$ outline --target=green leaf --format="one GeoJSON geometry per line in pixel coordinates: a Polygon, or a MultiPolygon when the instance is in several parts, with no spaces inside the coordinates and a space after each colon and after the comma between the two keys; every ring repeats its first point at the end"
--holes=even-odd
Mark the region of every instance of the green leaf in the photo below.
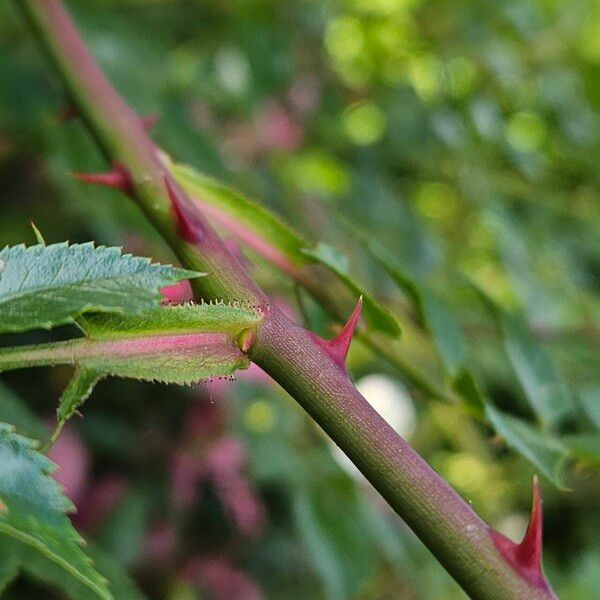
{"type": "Polygon", "coordinates": [[[321,482],[315,481],[309,486],[296,492],[293,499],[293,516],[298,534],[306,547],[308,556],[324,587],[325,597],[329,600],[341,600],[355,597],[364,582],[373,576],[375,568],[374,559],[375,550],[371,533],[362,513],[354,484],[339,476],[321,482]]]}
{"type": "Polygon", "coordinates": [[[578,391],[578,398],[584,410],[597,429],[600,430],[600,386],[588,386],[578,391]]]}
{"type": "Polygon", "coordinates": [[[49,459],[35,450],[35,443],[15,433],[11,425],[0,423],[0,533],[30,546],[82,582],[100,598],[107,600],[112,599],[105,580],[91,565],[91,561],[81,549],[82,540],[65,514],[73,509],[71,502],[62,494],[59,484],[49,476],[55,467],[49,459]]]}
{"type": "MultiPolygon", "coordinates": [[[[96,593],[78,579],[32,548],[16,540],[7,540],[0,545],[0,593],[2,589],[2,575],[5,573],[13,578],[23,573],[62,591],[72,600],[94,600],[98,597],[96,593]]],[[[92,558],[96,570],[108,580],[110,590],[116,600],[145,600],[145,596],[139,591],[134,583],[121,566],[108,554],[93,544],[86,546],[86,553],[92,558]]]]}
{"type": "Polygon", "coordinates": [[[500,317],[505,343],[506,351],[529,403],[545,425],[553,425],[559,422],[572,408],[572,399],[566,384],[558,372],[556,367],[544,348],[535,341],[520,318],[505,314],[500,317]]]}
{"type": "Polygon", "coordinates": [[[523,420],[507,414],[494,407],[490,402],[486,404],[486,415],[497,433],[504,438],[508,446],[515,450],[529,461],[543,474],[559,488],[565,489],[564,469],[569,453],[568,449],[561,441],[547,433],[537,429],[523,420]]]}
{"type": "Polygon", "coordinates": [[[57,412],[57,416],[59,423],[64,422],[71,418],[77,410],[90,395],[94,387],[101,377],[100,373],[82,367],[78,367],[75,372],[67,387],[62,394],[57,412]]]}
{"type": "Polygon", "coordinates": [[[480,289],[476,287],[477,292],[496,319],[502,331],[506,352],[528,402],[544,427],[552,427],[559,423],[573,408],[572,397],[566,384],[552,360],[543,347],[537,343],[520,317],[508,313],[480,289]]]}
{"type": "Polygon", "coordinates": [[[302,249],[303,253],[313,258],[330,269],[356,297],[363,296],[363,312],[365,320],[370,328],[380,331],[394,337],[400,336],[400,329],[398,324],[389,311],[380,305],[356,283],[352,279],[347,273],[349,267],[346,257],[340,253],[334,248],[326,244],[320,243],[313,249],[302,249]]]}
{"type": "Polygon", "coordinates": [[[454,377],[463,365],[466,357],[466,343],[458,322],[454,316],[445,306],[429,287],[426,283],[410,275],[398,265],[398,261],[393,259],[388,252],[374,237],[346,219],[342,218],[343,225],[360,239],[373,257],[383,268],[400,289],[405,293],[412,302],[423,326],[431,335],[439,355],[447,371],[454,377]]]}
{"type": "Polygon", "coordinates": [[[0,251],[0,331],[21,331],[39,328],[47,328],[71,322],[80,314],[92,311],[138,313],[155,307],[162,298],[159,291],[163,287],[186,278],[199,277],[199,273],[151,263],[149,259],[123,254],[119,248],[96,247],[91,243],[69,245],[65,242],[48,246],[39,245],[28,247],[22,246],[6,247],[0,251]]]}
{"type": "Polygon", "coordinates": [[[57,425],[46,445],[43,448],[44,453],[57,440],[65,424],[77,411],[89,396],[97,382],[102,378],[102,374],[81,366],[77,366],[74,374],[61,397],[57,411],[57,425]]]}
{"type": "Polygon", "coordinates": [[[592,460],[596,462],[600,462],[600,434],[594,433],[582,433],[580,434],[576,434],[566,435],[561,437],[561,442],[567,446],[572,454],[577,457],[592,460]]]}
{"type": "Polygon", "coordinates": [[[480,389],[475,378],[471,372],[463,368],[453,381],[453,388],[462,398],[467,408],[474,414],[479,417],[485,416],[485,406],[487,402],[480,389]]]}
{"type": "Polygon", "coordinates": [[[44,439],[47,434],[46,428],[40,419],[33,412],[22,399],[6,386],[0,383],[0,422],[5,422],[10,423],[16,428],[18,432],[28,437],[38,440],[44,439]]]}
{"type": "Polygon", "coordinates": [[[525,458],[557,486],[564,489],[564,466],[569,454],[566,445],[546,431],[542,431],[522,420],[497,409],[483,394],[473,374],[467,370],[463,370],[454,381],[454,388],[460,394],[469,410],[479,416],[485,416],[497,434],[504,438],[508,446],[525,458]]]}
{"type": "Polygon", "coordinates": [[[302,236],[263,206],[246,198],[239,193],[188,166],[171,163],[171,169],[174,176],[180,184],[199,205],[211,222],[219,224],[255,250],[285,270],[288,262],[295,266],[300,266],[312,262],[301,250],[308,245],[302,236]]]}

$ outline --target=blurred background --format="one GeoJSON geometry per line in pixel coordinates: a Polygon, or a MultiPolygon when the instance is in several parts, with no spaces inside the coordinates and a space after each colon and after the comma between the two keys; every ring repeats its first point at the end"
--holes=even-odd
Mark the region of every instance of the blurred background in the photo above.
{"type": "MultiPolygon", "coordinates": [[[[434,350],[409,331],[414,316],[405,299],[339,216],[358,224],[402,266],[428,285],[455,314],[468,341],[469,361],[495,404],[527,419],[529,415],[494,321],[465,281],[469,277],[505,308],[523,315],[537,340],[552,357],[573,398],[585,397],[592,411],[600,405],[600,4],[591,0],[287,0],[119,1],[80,0],[67,3],[93,52],[117,88],[140,114],[161,116],[151,135],[166,152],[262,201],[311,240],[330,243],[347,254],[352,275],[396,312],[409,329],[402,342],[405,359],[426,372],[438,368],[434,350]]],[[[293,401],[253,367],[234,382],[213,382],[186,389],[127,381],[103,381],[51,452],[57,473],[78,510],[72,519],[85,538],[125,569],[148,598],[169,600],[216,599],[458,599],[466,596],[349,463],[293,401]]],[[[36,243],[29,222],[34,221],[49,242],[93,240],[168,262],[174,259],[131,202],[111,191],[86,187],[70,178],[70,171],[103,170],[104,161],[80,121],[59,123],[65,101],[60,84],[11,3],[0,3],[0,244],[36,243]]],[[[366,347],[353,343],[350,370],[360,390],[488,522],[515,539],[522,537],[530,509],[532,466],[460,408],[429,399],[366,347]]],[[[545,568],[560,598],[576,600],[596,597],[600,588],[600,450],[597,443],[568,464],[568,491],[560,491],[545,478],[545,568]]],[[[34,438],[52,423],[56,402],[70,375],[66,368],[4,373],[0,389],[0,416],[34,438]]],[[[328,333],[326,313],[305,297],[300,311],[294,286],[265,263],[253,260],[248,267],[272,296],[298,322],[307,314],[314,329],[328,333]]],[[[5,592],[4,598],[62,598],[61,591],[39,579],[23,576],[5,592]]],[[[67,329],[18,336],[23,343],[59,338],[73,333],[67,329]]],[[[594,431],[576,410],[560,432],[594,431]]]]}

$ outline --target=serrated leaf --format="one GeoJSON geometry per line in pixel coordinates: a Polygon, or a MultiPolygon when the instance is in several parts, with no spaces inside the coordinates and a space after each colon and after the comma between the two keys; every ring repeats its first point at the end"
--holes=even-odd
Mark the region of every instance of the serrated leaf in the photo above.
{"type": "Polygon", "coordinates": [[[543,426],[552,427],[559,423],[573,408],[573,401],[567,385],[559,373],[557,368],[544,348],[533,338],[526,325],[519,316],[508,313],[484,292],[476,287],[477,292],[496,319],[501,329],[507,355],[528,402],[543,426]]]}
{"type": "Polygon", "coordinates": [[[83,367],[78,367],[62,395],[57,412],[57,417],[59,422],[63,422],[71,418],[84,401],[88,398],[96,384],[102,376],[100,373],[83,367]]]}
{"type": "Polygon", "coordinates": [[[368,326],[373,329],[384,333],[391,336],[396,337],[400,335],[400,327],[390,312],[375,301],[371,295],[367,293],[347,274],[348,268],[348,263],[346,257],[340,253],[334,248],[326,244],[320,243],[314,248],[310,249],[306,248],[302,250],[303,253],[313,258],[331,270],[340,280],[356,297],[363,296],[363,315],[368,326]]]}
{"type": "Polygon", "coordinates": [[[522,420],[497,409],[490,403],[486,404],[486,415],[496,431],[506,442],[508,446],[515,450],[535,466],[544,475],[559,488],[565,489],[564,469],[569,453],[567,447],[559,440],[548,433],[540,430],[522,420]]]}
{"type": "Polygon", "coordinates": [[[47,328],[71,322],[80,314],[91,311],[138,313],[152,309],[161,301],[160,288],[184,279],[200,276],[199,273],[151,263],[150,259],[123,254],[119,248],[96,247],[91,243],[69,245],[65,242],[48,246],[39,245],[28,247],[22,246],[6,247],[0,251],[0,331],[21,331],[39,328],[47,328]]]}
{"type": "Polygon", "coordinates": [[[66,423],[77,411],[89,396],[97,382],[102,378],[102,374],[79,365],[75,368],[75,372],[62,394],[57,411],[57,425],[48,442],[44,447],[44,451],[56,441],[66,423]]]}
{"type": "Polygon", "coordinates": [[[365,232],[354,224],[342,218],[343,225],[350,229],[353,235],[359,237],[371,255],[383,268],[400,289],[406,294],[413,304],[423,326],[431,335],[440,358],[451,376],[456,376],[463,365],[466,357],[466,343],[458,322],[454,315],[450,312],[425,282],[418,280],[398,265],[398,261],[393,259],[372,235],[365,232]]]}
{"type": "Polygon", "coordinates": [[[301,251],[308,245],[302,236],[263,206],[248,199],[236,191],[199,172],[189,166],[170,163],[171,171],[179,183],[211,220],[211,222],[219,224],[256,251],[285,270],[289,270],[287,262],[297,267],[314,262],[301,251]]]}
{"type": "Polygon", "coordinates": [[[31,547],[78,579],[103,600],[111,600],[112,596],[103,577],[96,571],[81,547],[83,541],[65,514],[74,508],[70,501],[63,495],[59,485],[50,475],[55,466],[49,459],[35,450],[33,442],[15,433],[10,425],[0,422],[0,535],[6,535],[31,547]]]}

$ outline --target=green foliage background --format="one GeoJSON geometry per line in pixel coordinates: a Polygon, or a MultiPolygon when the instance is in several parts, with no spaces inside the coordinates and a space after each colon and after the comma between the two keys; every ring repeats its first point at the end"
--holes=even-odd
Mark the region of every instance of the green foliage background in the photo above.
{"type": "MultiPolygon", "coordinates": [[[[456,317],[467,340],[467,362],[497,407],[532,424],[537,421],[508,358],[528,353],[528,345],[504,342],[501,327],[473,289],[472,281],[506,311],[522,315],[533,336],[553,360],[571,403],[566,415],[542,436],[560,436],[576,448],[567,468],[565,493],[543,478],[546,516],[546,570],[561,599],[593,598],[600,584],[600,492],[598,435],[600,395],[600,243],[600,4],[592,1],[374,0],[80,1],[68,3],[88,43],[115,85],[139,113],[161,115],[152,137],[168,154],[257,198],[313,241],[330,243],[348,256],[348,272],[399,316],[404,335],[399,345],[404,359],[437,379],[444,377],[433,343],[419,332],[410,290],[403,295],[360,239],[377,240],[397,266],[434,294],[456,317]]],[[[84,535],[128,570],[148,597],[176,600],[217,595],[205,579],[188,575],[196,557],[227,563],[230,580],[245,576],[268,598],[461,598],[465,596],[368,486],[340,467],[329,444],[292,401],[259,377],[222,386],[187,389],[120,381],[102,383],[69,434],[78,441],[66,454],[84,453],[87,492],[109,477],[125,483],[116,503],[84,535]],[[241,442],[247,456],[245,478],[265,510],[264,524],[253,537],[236,528],[214,484],[203,483],[192,507],[172,504],[173,453],[184,452],[201,464],[221,440],[241,442]],[[161,527],[177,540],[155,557],[147,539],[161,527]]],[[[29,222],[35,221],[48,242],[92,240],[171,263],[172,257],[132,204],[114,192],[84,186],[70,178],[69,171],[102,170],[105,163],[79,122],[59,124],[56,117],[65,101],[57,81],[12,5],[1,3],[0,14],[0,244],[35,243],[29,222]]],[[[534,469],[463,408],[442,404],[409,385],[395,411],[417,410],[409,440],[491,524],[518,538],[523,530],[534,469]]],[[[70,372],[58,369],[4,375],[0,396],[0,419],[15,423],[20,433],[39,437],[37,418],[50,419],[70,372]]],[[[354,344],[350,365],[354,379],[378,372],[393,382],[401,379],[394,369],[360,344],[354,344]]],[[[266,289],[298,313],[294,288],[277,272],[257,259],[251,270],[266,289]]],[[[6,598],[61,597],[59,589],[27,574],[7,588],[6,598]]],[[[304,296],[304,310],[314,330],[331,335],[325,312],[304,296]]],[[[71,331],[1,337],[2,344],[60,339],[71,331]]]]}

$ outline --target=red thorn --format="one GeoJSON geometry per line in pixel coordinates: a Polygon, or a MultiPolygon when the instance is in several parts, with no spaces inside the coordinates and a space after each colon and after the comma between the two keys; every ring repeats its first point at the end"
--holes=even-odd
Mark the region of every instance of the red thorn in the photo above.
{"type": "Polygon", "coordinates": [[[545,589],[550,589],[543,572],[542,565],[542,537],[543,521],[542,500],[538,478],[535,476],[533,482],[533,495],[530,521],[526,532],[521,542],[517,544],[502,534],[493,530],[490,531],[492,539],[498,550],[521,576],[537,587],[545,589]]]}
{"type": "Polygon", "coordinates": [[[156,114],[149,114],[151,115],[140,116],[140,120],[144,128],[148,131],[154,128],[160,119],[160,116],[156,114]]]}
{"type": "Polygon", "coordinates": [[[112,171],[105,173],[72,173],[73,177],[86,183],[107,186],[119,190],[128,195],[132,195],[133,185],[131,177],[125,167],[119,163],[114,162],[112,171]]]}
{"type": "Polygon", "coordinates": [[[363,298],[361,295],[352,314],[338,335],[333,340],[325,340],[311,333],[313,338],[332,358],[342,369],[346,369],[345,363],[352,339],[360,317],[363,303],[363,298]]]}
{"type": "Polygon", "coordinates": [[[177,183],[172,180],[171,176],[165,173],[164,178],[167,191],[171,204],[176,216],[180,235],[186,240],[190,242],[195,243],[202,241],[206,235],[206,231],[204,225],[199,217],[190,209],[189,205],[190,201],[177,183]]]}

